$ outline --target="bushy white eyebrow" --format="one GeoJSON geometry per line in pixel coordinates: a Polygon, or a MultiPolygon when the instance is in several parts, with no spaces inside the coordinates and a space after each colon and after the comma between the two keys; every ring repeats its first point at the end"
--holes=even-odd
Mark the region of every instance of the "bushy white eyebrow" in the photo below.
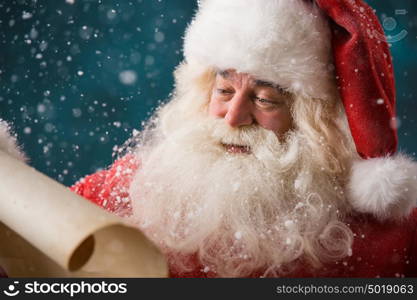
{"type": "MultiPolygon", "coordinates": [[[[260,80],[254,80],[254,84],[257,86],[269,87],[273,88],[277,90],[281,93],[285,93],[284,94],[288,93],[284,88],[279,85],[268,81],[260,80]]],[[[219,70],[215,73],[226,79],[230,78],[230,72],[227,70],[219,70]]]]}

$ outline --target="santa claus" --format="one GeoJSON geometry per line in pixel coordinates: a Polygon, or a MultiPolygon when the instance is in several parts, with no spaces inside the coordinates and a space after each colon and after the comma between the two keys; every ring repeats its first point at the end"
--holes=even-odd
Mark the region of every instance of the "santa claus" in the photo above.
{"type": "Polygon", "coordinates": [[[168,258],[171,277],[261,277],[280,276],[301,277],[314,276],[340,277],[417,276],[417,210],[413,210],[417,200],[417,165],[404,154],[396,154],[395,97],[393,70],[387,43],[381,39],[383,32],[371,8],[360,0],[205,0],[199,2],[199,8],[195,18],[186,31],[184,49],[185,60],[175,72],[176,83],[174,97],[156,112],[143,130],[126,143],[121,156],[110,168],[84,178],[72,187],[74,191],[103,207],[127,218],[159,246],[168,258]]]}

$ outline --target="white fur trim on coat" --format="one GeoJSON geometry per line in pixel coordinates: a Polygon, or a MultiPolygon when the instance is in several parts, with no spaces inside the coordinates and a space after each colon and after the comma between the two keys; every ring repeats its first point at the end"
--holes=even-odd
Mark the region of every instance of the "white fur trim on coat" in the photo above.
{"type": "Polygon", "coordinates": [[[399,220],[408,216],[417,203],[417,163],[403,154],[398,154],[392,157],[376,158],[358,161],[353,164],[350,180],[347,187],[351,203],[356,210],[360,212],[372,214],[381,221],[390,219],[399,220]]]}
{"type": "Polygon", "coordinates": [[[15,158],[20,160],[25,161],[26,159],[23,153],[17,145],[16,138],[16,137],[10,134],[10,127],[6,121],[0,119],[0,150],[10,155],[15,158]]]}
{"type": "Polygon", "coordinates": [[[192,23],[187,28],[184,45],[184,53],[186,61],[190,63],[197,62],[222,70],[235,69],[239,72],[248,73],[259,79],[274,82],[290,92],[309,97],[325,99],[338,95],[337,93],[331,49],[331,32],[326,19],[320,10],[314,3],[303,0],[205,0],[199,2],[199,9],[192,23]]]}

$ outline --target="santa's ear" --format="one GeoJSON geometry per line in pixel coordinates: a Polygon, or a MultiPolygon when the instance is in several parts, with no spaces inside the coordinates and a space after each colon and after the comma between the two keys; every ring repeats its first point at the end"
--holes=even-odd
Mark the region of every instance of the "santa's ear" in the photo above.
{"type": "Polygon", "coordinates": [[[347,187],[347,191],[353,208],[359,212],[368,213],[373,215],[381,221],[390,220],[400,220],[409,216],[412,210],[417,204],[417,163],[410,158],[403,154],[397,154],[393,156],[379,158],[363,159],[354,162],[351,171],[351,175],[347,187]]]}
{"type": "Polygon", "coordinates": [[[22,161],[26,161],[26,157],[25,156],[17,144],[16,136],[11,134],[11,129],[9,124],[3,120],[0,119],[0,151],[2,151],[17,159],[22,161]]]}

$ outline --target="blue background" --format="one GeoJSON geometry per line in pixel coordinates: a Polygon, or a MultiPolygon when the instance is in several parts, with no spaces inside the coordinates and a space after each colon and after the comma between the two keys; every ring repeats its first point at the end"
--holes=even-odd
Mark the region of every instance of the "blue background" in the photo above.
{"type": "MultiPolygon", "coordinates": [[[[112,150],[115,145],[121,145],[130,135],[134,128],[140,129],[142,124],[160,102],[168,99],[173,87],[173,70],[182,59],[182,37],[196,7],[196,1],[172,0],[100,0],[75,0],[72,5],[69,0],[34,1],[30,0],[0,0],[0,117],[11,122],[25,151],[30,159],[30,164],[42,172],[68,185],[85,175],[107,166],[112,162],[112,150]]],[[[387,34],[395,38],[406,31],[406,37],[392,43],[391,50],[393,55],[397,86],[400,148],[413,156],[417,150],[417,109],[415,104],[417,69],[417,2],[405,0],[368,0],[383,24],[387,34]]]]}

